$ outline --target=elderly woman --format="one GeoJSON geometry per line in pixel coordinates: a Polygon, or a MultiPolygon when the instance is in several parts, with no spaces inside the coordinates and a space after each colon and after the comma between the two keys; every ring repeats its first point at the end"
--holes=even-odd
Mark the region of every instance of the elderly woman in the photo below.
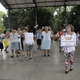
{"type": "Polygon", "coordinates": [[[46,57],[46,51],[48,51],[48,55],[47,55],[49,58],[50,54],[51,42],[51,34],[53,34],[52,30],[50,29],[52,28],[45,26],[47,27],[42,27],[42,34],[43,38],[41,47],[44,51],[44,57],[46,57]],[[44,32],[43,30],[44,28],[44,32]]]}
{"type": "MultiPolygon", "coordinates": [[[[75,46],[67,46],[62,48],[64,48],[65,63],[65,69],[66,67],[65,73],[68,73],[68,71],[71,71],[73,70],[73,60],[75,48],[75,46]],[[70,63],[70,70],[68,69],[69,61],[70,63]]],[[[76,35],[74,31],[73,33],[74,29],[74,28],[70,23],[68,26],[67,24],[66,30],[66,34],[63,36],[70,35],[72,38],[74,34],[75,35],[76,35]]]]}

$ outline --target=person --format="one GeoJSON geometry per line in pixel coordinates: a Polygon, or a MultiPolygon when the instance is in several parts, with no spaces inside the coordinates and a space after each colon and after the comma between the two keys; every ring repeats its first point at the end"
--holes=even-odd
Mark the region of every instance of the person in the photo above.
{"type": "Polygon", "coordinates": [[[55,36],[55,41],[58,41],[59,33],[58,31],[55,36]]]}
{"type": "MultiPolygon", "coordinates": [[[[18,35],[18,39],[19,51],[20,49],[21,39],[21,35],[19,34],[18,35]]],[[[19,27],[17,30],[17,33],[19,33],[21,32],[19,27]]]]}
{"type": "Polygon", "coordinates": [[[15,28],[13,28],[11,34],[10,32],[11,44],[11,48],[12,54],[11,58],[14,58],[14,50],[16,50],[16,57],[20,57],[18,55],[19,46],[18,45],[18,33],[17,33],[15,28]]]}
{"type": "Polygon", "coordinates": [[[46,51],[48,51],[48,55],[47,55],[49,58],[50,54],[51,42],[51,36],[50,38],[51,34],[53,34],[52,30],[50,29],[52,28],[45,26],[47,27],[42,27],[42,34],[43,38],[42,42],[41,47],[44,51],[44,57],[46,57],[46,51]],[[44,28],[44,32],[43,30],[44,28]],[[50,31],[49,32],[49,30],[50,30],[50,31]]]}
{"type": "Polygon", "coordinates": [[[59,36],[59,52],[61,52],[61,48],[60,44],[61,40],[61,35],[63,35],[63,29],[61,29],[59,36]]]}
{"type": "MultiPolygon", "coordinates": [[[[8,37],[8,35],[4,38],[3,42],[5,46],[5,50],[3,50],[7,53],[9,53],[7,50],[9,46],[8,37]]],[[[7,30],[4,30],[4,35],[6,35],[7,34],[7,30]]]]}
{"type": "Polygon", "coordinates": [[[80,35],[78,31],[77,34],[78,40],[80,40],[80,35]]]}
{"type": "MultiPolygon", "coordinates": [[[[65,73],[68,73],[69,70],[68,67],[70,61],[70,71],[74,70],[73,69],[73,59],[75,50],[75,46],[70,47],[72,46],[66,46],[68,47],[63,47],[64,49],[65,62],[65,69],[66,67],[65,73]]],[[[66,34],[64,34],[64,36],[69,35],[71,36],[76,35],[76,34],[77,33],[73,32],[74,28],[71,24],[68,24],[66,28],[66,34]]]]}
{"type": "Polygon", "coordinates": [[[41,50],[41,41],[42,37],[40,31],[41,33],[41,29],[40,28],[37,32],[37,42],[38,48],[36,49],[41,50]]]}
{"type": "Polygon", "coordinates": [[[4,37],[0,29],[0,44],[1,54],[0,55],[2,55],[3,47],[4,49],[3,44],[3,39],[4,37]]]}
{"type": "Polygon", "coordinates": [[[28,59],[28,52],[30,52],[30,59],[34,58],[32,56],[32,50],[34,46],[34,35],[32,31],[30,30],[32,29],[27,29],[29,28],[25,27],[25,31],[26,32],[22,33],[24,37],[25,45],[25,58],[28,59]]]}

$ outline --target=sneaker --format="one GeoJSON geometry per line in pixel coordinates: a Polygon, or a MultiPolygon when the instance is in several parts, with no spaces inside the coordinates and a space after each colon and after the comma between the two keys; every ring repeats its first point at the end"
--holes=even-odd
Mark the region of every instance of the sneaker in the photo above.
{"type": "Polygon", "coordinates": [[[33,57],[30,57],[31,60],[33,57]]]}
{"type": "Polygon", "coordinates": [[[70,71],[72,71],[74,70],[70,68],[69,72],[70,71]]]}
{"type": "Polygon", "coordinates": [[[21,52],[18,52],[18,54],[21,54],[21,52]]]}
{"type": "Polygon", "coordinates": [[[28,57],[25,57],[26,60],[28,60],[28,57]]]}
{"type": "Polygon", "coordinates": [[[68,71],[65,71],[66,74],[68,74],[68,71]]]}
{"type": "Polygon", "coordinates": [[[6,53],[9,53],[7,50],[6,53]]]}
{"type": "Polygon", "coordinates": [[[46,55],[43,56],[46,57],[46,55]]]}
{"type": "Polygon", "coordinates": [[[14,56],[11,56],[11,58],[14,58],[14,56]]]}
{"type": "Polygon", "coordinates": [[[46,55],[49,57],[50,57],[50,55],[46,55]]]}
{"type": "Polygon", "coordinates": [[[65,71],[66,74],[68,74],[68,71],[65,71]]]}

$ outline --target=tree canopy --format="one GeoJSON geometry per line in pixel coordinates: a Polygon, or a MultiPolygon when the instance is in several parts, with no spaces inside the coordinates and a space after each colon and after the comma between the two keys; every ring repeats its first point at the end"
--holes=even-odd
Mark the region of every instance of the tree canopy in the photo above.
{"type": "Polygon", "coordinates": [[[3,16],[7,15],[3,12],[1,10],[0,12],[0,28],[3,32],[4,27],[5,28],[3,24],[3,16]]]}
{"type": "MultiPolygon", "coordinates": [[[[39,26],[39,28],[42,28],[42,26],[50,26],[55,34],[56,32],[62,30],[60,29],[64,28],[65,20],[65,11],[64,7],[38,7],[37,10],[37,20],[38,20],[37,22],[39,26]],[[58,14],[54,15],[55,11],[56,13],[58,14]]],[[[17,28],[19,27],[23,29],[26,25],[27,26],[32,29],[34,29],[35,23],[35,9],[33,8],[28,8],[26,9],[14,9],[10,11],[10,15],[11,27],[12,29],[13,27],[17,28]]],[[[80,20],[80,6],[74,6],[72,7],[67,7],[67,14],[66,12],[67,16],[67,22],[68,24],[72,24],[74,27],[76,32],[80,32],[80,22],[79,24],[80,20]]],[[[4,15],[3,18],[3,22],[5,27],[8,28],[8,16],[4,15]]]]}

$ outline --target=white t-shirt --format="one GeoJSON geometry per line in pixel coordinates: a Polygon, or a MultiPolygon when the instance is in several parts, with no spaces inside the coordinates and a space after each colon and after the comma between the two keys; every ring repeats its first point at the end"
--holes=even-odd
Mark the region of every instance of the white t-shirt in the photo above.
{"type": "Polygon", "coordinates": [[[34,37],[33,33],[24,32],[26,33],[24,33],[25,39],[25,45],[26,43],[29,44],[34,44],[34,37]]]}
{"type": "Polygon", "coordinates": [[[47,31],[49,32],[47,33],[44,31],[42,32],[43,40],[51,40],[51,36],[50,38],[51,34],[51,31],[47,31]]]}
{"type": "Polygon", "coordinates": [[[21,42],[21,35],[18,34],[18,42],[21,42]]]}
{"type": "MultiPolygon", "coordinates": [[[[71,46],[73,47],[63,47],[64,51],[65,52],[69,52],[67,53],[71,52],[74,52],[75,50],[75,46],[71,46]]],[[[76,35],[76,33],[73,33],[73,35],[76,35]]],[[[67,32],[66,35],[68,35],[67,32]]]]}
{"type": "Polygon", "coordinates": [[[3,34],[0,34],[0,42],[2,42],[3,34]]]}
{"type": "Polygon", "coordinates": [[[18,33],[13,33],[15,34],[11,33],[10,34],[11,42],[18,42],[18,33]]]}

